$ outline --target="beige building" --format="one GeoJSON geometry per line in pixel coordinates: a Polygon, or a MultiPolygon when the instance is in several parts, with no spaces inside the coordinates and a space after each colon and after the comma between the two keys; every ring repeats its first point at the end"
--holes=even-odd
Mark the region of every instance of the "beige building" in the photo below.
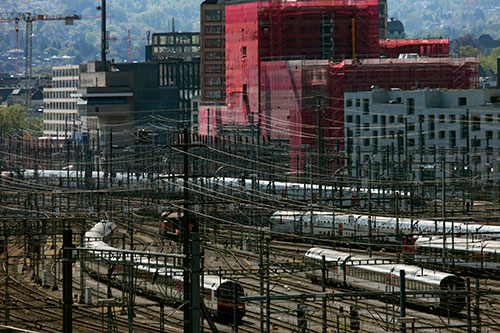
{"type": "Polygon", "coordinates": [[[44,90],[44,95],[43,100],[44,104],[43,119],[43,135],[49,137],[73,137],[75,132],[79,132],[81,125],[81,121],[78,115],[77,101],[76,97],[70,96],[76,92],[79,84],[79,74],[86,69],[86,65],[67,65],[65,66],[56,66],[52,68],[52,84],[47,86],[44,90]]]}

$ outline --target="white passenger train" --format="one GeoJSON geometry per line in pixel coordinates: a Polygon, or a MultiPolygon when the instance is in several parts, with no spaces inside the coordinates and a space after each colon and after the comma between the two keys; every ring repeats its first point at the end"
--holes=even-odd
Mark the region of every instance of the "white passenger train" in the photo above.
{"type": "Polygon", "coordinates": [[[405,291],[447,291],[447,294],[424,297],[413,295],[407,295],[407,302],[413,304],[452,313],[459,313],[465,307],[465,298],[463,294],[453,293],[457,291],[462,292],[466,289],[463,279],[452,274],[440,272],[409,265],[399,264],[388,264],[383,260],[321,248],[310,248],[305,255],[313,268],[308,275],[315,283],[322,280],[322,259],[324,255],[327,268],[326,272],[326,284],[348,286],[355,289],[369,291],[393,291],[397,293],[400,291],[400,271],[405,270],[405,291]]]}
{"type": "Polygon", "coordinates": [[[413,245],[403,247],[405,254],[410,260],[434,267],[443,267],[443,248],[446,248],[446,267],[453,268],[459,268],[470,271],[474,273],[493,273],[497,279],[500,272],[500,241],[488,240],[474,240],[466,238],[454,238],[453,241],[449,238],[443,243],[443,237],[419,237],[413,245]]]}
{"type": "Polygon", "coordinates": [[[443,231],[443,221],[423,220],[381,216],[352,214],[312,211],[303,212],[295,211],[277,211],[271,217],[271,236],[276,237],[302,236],[334,238],[342,240],[368,241],[370,223],[371,229],[372,241],[385,242],[391,242],[402,236],[427,235],[438,235],[443,233],[452,234],[456,237],[468,237],[474,239],[495,239],[500,238],[500,226],[445,221],[443,231]]]}
{"type": "MultiPolygon", "coordinates": [[[[116,266],[120,270],[121,264],[134,262],[137,269],[135,273],[137,278],[135,289],[139,292],[158,299],[182,302],[183,296],[183,271],[159,260],[155,253],[143,254],[123,251],[107,244],[104,239],[111,235],[116,228],[116,223],[108,221],[104,221],[97,224],[85,234],[85,247],[90,250],[89,254],[102,260],[98,263],[87,262],[86,267],[89,273],[102,277],[106,277],[111,267],[116,266]]],[[[240,322],[245,313],[245,305],[243,301],[234,302],[234,296],[240,297],[244,295],[243,287],[237,282],[225,279],[219,276],[205,275],[201,284],[201,292],[205,305],[213,314],[216,319],[226,322],[232,322],[236,312],[236,320],[240,322]]],[[[124,278],[124,274],[118,274],[116,278],[121,286],[124,278]]]]}
{"type": "MultiPolygon", "coordinates": [[[[398,196],[398,206],[402,208],[417,204],[419,200],[411,196],[410,192],[394,191],[387,189],[371,189],[370,196],[367,188],[355,188],[347,186],[322,186],[315,184],[261,180],[255,180],[242,178],[222,177],[199,177],[189,179],[195,191],[202,188],[196,188],[203,183],[203,191],[208,190],[211,195],[226,195],[230,197],[263,200],[261,199],[279,200],[283,199],[303,201],[308,200],[314,201],[321,199],[324,204],[346,207],[367,207],[369,197],[371,196],[372,208],[378,207],[391,210],[395,204],[395,196],[398,196]]],[[[89,185],[94,190],[99,183],[101,188],[106,188],[110,182],[109,176],[103,171],[94,171],[89,176],[90,184],[85,185],[86,171],[68,170],[42,170],[24,169],[17,173],[6,171],[1,173],[3,181],[31,183],[52,187],[84,188],[89,185]]],[[[146,189],[159,186],[173,192],[182,192],[183,180],[181,175],[156,174],[146,173],[135,173],[117,172],[112,175],[112,187],[122,187],[146,189]]]]}

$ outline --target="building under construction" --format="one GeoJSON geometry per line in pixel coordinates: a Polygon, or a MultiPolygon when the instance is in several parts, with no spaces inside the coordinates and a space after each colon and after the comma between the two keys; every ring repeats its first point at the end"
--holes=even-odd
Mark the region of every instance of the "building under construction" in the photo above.
{"type": "Polygon", "coordinates": [[[375,85],[385,89],[444,88],[469,89],[478,87],[478,64],[476,59],[452,59],[448,57],[449,43],[448,39],[395,41],[391,40],[379,40],[379,24],[378,1],[355,1],[282,2],[278,1],[244,3],[225,6],[225,37],[226,105],[202,105],[199,112],[200,134],[228,134],[229,129],[238,130],[240,134],[262,135],[273,140],[286,141],[300,153],[291,155],[291,165],[301,165],[302,151],[329,149],[340,153],[344,134],[344,92],[366,90],[375,85]],[[411,57],[393,59],[401,53],[412,53],[411,57]],[[323,147],[316,145],[321,139],[323,147]]]}

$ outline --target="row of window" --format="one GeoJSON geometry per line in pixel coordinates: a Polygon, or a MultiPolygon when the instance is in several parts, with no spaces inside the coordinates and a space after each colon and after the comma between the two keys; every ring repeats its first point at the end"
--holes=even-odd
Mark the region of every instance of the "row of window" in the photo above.
{"type": "Polygon", "coordinates": [[[221,22],[222,18],[222,14],[221,10],[205,10],[204,12],[204,16],[205,22],[221,22]]]}
{"type": "Polygon", "coordinates": [[[205,90],[204,93],[205,96],[204,97],[208,99],[222,99],[224,95],[224,94],[222,90],[205,90]]]}
{"type": "Polygon", "coordinates": [[[44,123],[43,125],[43,129],[44,131],[48,131],[59,132],[60,134],[59,133],[60,136],[64,134],[63,133],[67,132],[70,133],[74,130],[76,130],[73,126],[73,124],[66,126],[66,124],[50,124],[44,123]]]}
{"type": "Polygon", "coordinates": [[[45,102],[44,105],[44,109],[47,110],[76,110],[77,108],[77,103],[75,102],[45,102]]]}
{"type": "MultiPolygon", "coordinates": [[[[408,98],[406,99],[407,113],[408,115],[414,114],[415,108],[415,99],[413,98],[408,98]]],[[[458,106],[466,106],[467,104],[467,98],[465,97],[458,97],[458,106]]],[[[368,112],[369,112],[369,99],[363,99],[363,111],[368,112]]],[[[390,104],[403,104],[403,101],[401,97],[398,97],[394,100],[389,101],[390,104]]],[[[345,104],[346,107],[352,107],[353,105],[353,100],[351,99],[346,99],[345,104]]],[[[359,108],[361,103],[360,99],[355,99],[355,106],[359,108]]]]}
{"type": "Polygon", "coordinates": [[[77,113],[50,113],[44,112],[43,116],[43,120],[46,121],[54,121],[52,120],[61,121],[66,121],[71,122],[75,120],[78,120],[79,118],[77,113]]]}
{"type": "Polygon", "coordinates": [[[160,53],[167,53],[171,54],[176,53],[176,54],[185,53],[198,53],[201,47],[197,46],[167,46],[165,47],[153,47],[153,53],[157,54],[160,53]]]}
{"type": "Polygon", "coordinates": [[[210,47],[217,48],[222,47],[222,39],[220,38],[206,38],[204,44],[205,42],[205,47],[210,48],[210,47]]]}
{"type": "Polygon", "coordinates": [[[52,76],[53,78],[60,77],[65,77],[78,76],[79,74],[79,69],[77,68],[65,68],[63,69],[53,69],[52,72],[52,76]]]}
{"type": "MultiPolygon", "coordinates": [[[[486,115],[471,115],[468,121],[467,115],[460,115],[460,123],[462,124],[463,130],[467,130],[467,124],[470,124],[470,129],[473,131],[480,131],[482,123],[492,123],[495,117],[491,114],[486,115]]],[[[398,118],[398,123],[404,124],[406,118],[402,115],[397,116],[393,115],[386,116],[384,115],[372,115],[371,120],[371,124],[378,124],[379,118],[383,127],[387,122],[387,118],[389,124],[395,123],[396,117],[398,118]]],[[[435,115],[428,115],[427,126],[429,130],[434,130],[435,126],[435,115]]],[[[448,116],[448,123],[457,123],[456,115],[452,114],[448,116]]],[[[438,123],[445,123],[445,115],[441,113],[438,117],[438,123]]],[[[346,115],[346,123],[353,123],[354,115],[346,115]]],[[[418,121],[425,124],[425,115],[419,115],[418,121]]],[[[355,115],[356,124],[359,126],[361,119],[360,115],[355,115]]],[[[409,130],[414,130],[415,126],[414,122],[407,125],[410,126],[409,130]]],[[[500,114],[498,114],[496,118],[496,122],[500,123],[500,114]]]]}
{"type": "Polygon", "coordinates": [[[47,99],[68,99],[72,98],[70,95],[76,92],[72,91],[49,91],[45,90],[44,93],[44,98],[47,99]]]}
{"type": "Polygon", "coordinates": [[[208,64],[206,65],[205,66],[205,73],[223,73],[224,69],[224,65],[222,64],[208,64]]]}
{"type": "MultiPolygon", "coordinates": [[[[394,286],[398,288],[400,280],[398,276],[393,275],[369,270],[353,266],[346,267],[349,275],[358,278],[371,281],[394,286]]],[[[407,278],[405,282],[405,288],[412,290],[434,290],[433,286],[423,282],[419,281],[412,280],[407,278]]]]}
{"type": "Polygon", "coordinates": [[[198,35],[158,35],[154,34],[153,37],[153,45],[155,46],[159,45],[161,46],[172,45],[200,45],[200,36],[198,35]]]}
{"type": "Polygon", "coordinates": [[[223,82],[223,78],[219,77],[206,77],[205,80],[205,85],[208,86],[222,86],[223,82]]]}
{"type": "Polygon", "coordinates": [[[73,79],[75,80],[53,80],[53,84],[52,82],[54,88],[74,88],[79,86],[79,82],[78,79],[73,79]]]}
{"type": "Polygon", "coordinates": [[[221,26],[205,26],[205,34],[208,35],[222,35],[223,31],[223,27],[221,26]]]}
{"type": "Polygon", "coordinates": [[[205,51],[205,60],[222,60],[223,58],[223,52],[221,51],[205,51]]]}
{"type": "Polygon", "coordinates": [[[197,62],[188,62],[184,63],[172,63],[160,64],[159,77],[160,86],[175,86],[191,88],[196,88],[200,86],[200,64],[197,62]]]}

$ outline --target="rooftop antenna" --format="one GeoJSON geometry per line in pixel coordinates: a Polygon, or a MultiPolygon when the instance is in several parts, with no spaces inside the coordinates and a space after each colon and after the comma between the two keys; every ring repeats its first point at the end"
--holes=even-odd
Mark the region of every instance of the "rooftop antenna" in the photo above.
{"type": "Polygon", "coordinates": [[[173,16],[172,19],[172,32],[175,32],[175,20],[173,16]]]}

